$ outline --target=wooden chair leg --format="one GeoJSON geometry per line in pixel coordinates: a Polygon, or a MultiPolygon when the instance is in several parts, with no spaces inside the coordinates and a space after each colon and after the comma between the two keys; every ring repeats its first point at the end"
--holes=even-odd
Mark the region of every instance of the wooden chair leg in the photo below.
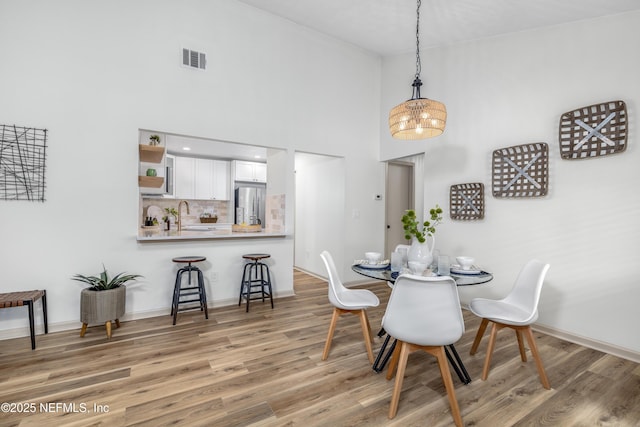
{"type": "Polygon", "coordinates": [[[374,358],[372,348],[372,339],[370,327],[367,316],[366,311],[363,309],[359,311],[359,316],[364,338],[366,348],[370,364],[374,364],[374,358]]]}
{"type": "Polygon", "coordinates": [[[120,328],[120,324],[119,319],[115,319],[116,327],[116,328],[120,328]]]}
{"type": "Polygon", "coordinates": [[[461,427],[463,426],[461,415],[455,392],[454,386],[449,368],[448,361],[445,354],[444,347],[438,347],[433,354],[436,355],[438,362],[441,374],[447,393],[453,418],[456,426],[461,427]]]}
{"type": "Polygon", "coordinates": [[[492,354],[494,347],[498,329],[498,325],[494,322],[492,325],[489,342],[488,344],[487,353],[485,357],[485,361],[482,374],[482,380],[486,380],[488,376],[492,354]]]}
{"type": "Polygon", "coordinates": [[[84,337],[85,334],[87,329],[88,325],[87,323],[83,323],[82,326],[80,333],[80,337],[84,337]]]}
{"type": "Polygon", "coordinates": [[[516,328],[515,331],[518,343],[520,355],[523,362],[527,362],[526,352],[524,346],[524,344],[522,334],[522,329],[520,328],[516,328]]]}
{"type": "Polygon", "coordinates": [[[525,331],[532,355],[536,364],[540,378],[542,384],[545,389],[551,389],[550,384],[543,366],[532,331],[529,325],[525,330],[525,331]]]}
{"type": "Polygon", "coordinates": [[[326,342],[322,356],[322,360],[326,360],[328,357],[331,345],[332,340],[335,330],[338,319],[340,315],[340,311],[336,306],[334,308],[330,324],[326,342]]]}
{"type": "Polygon", "coordinates": [[[471,348],[470,352],[471,356],[475,354],[477,350],[481,340],[484,334],[489,321],[488,320],[483,318],[471,348]]]}
{"type": "Polygon", "coordinates": [[[392,419],[396,416],[397,412],[402,385],[409,353],[409,344],[404,342],[398,341],[397,345],[400,345],[399,361],[396,376],[395,384],[394,389],[392,395],[388,418],[392,419]]]}
{"type": "Polygon", "coordinates": [[[105,323],[107,338],[110,339],[111,337],[111,321],[109,321],[105,322],[105,323]]]}

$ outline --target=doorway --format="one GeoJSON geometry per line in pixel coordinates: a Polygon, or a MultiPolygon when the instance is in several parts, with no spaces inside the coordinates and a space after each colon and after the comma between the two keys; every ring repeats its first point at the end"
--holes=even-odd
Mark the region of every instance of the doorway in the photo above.
{"type": "Polygon", "coordinates": [[[326,273],[326,269],[319,255],[324,250],[331,252],[335,259],[344,259],[344,242],[335,236],[344,236],[345,189],[345,158],[299,152],[295,152],[295,183],[294,244],[294,266],[304,271],[324,277],[326,273]]]}
{"type": "Polygon", "coordinates": [[[415,172],[413,163],[398,161],[388,161],[386,171],[386,195],[385,216],[386,220],[385,253],[390,254],[398,244],[407,244],[405,237],[401,219],[407,209],[415,209],[414,190],[415,172]]]}

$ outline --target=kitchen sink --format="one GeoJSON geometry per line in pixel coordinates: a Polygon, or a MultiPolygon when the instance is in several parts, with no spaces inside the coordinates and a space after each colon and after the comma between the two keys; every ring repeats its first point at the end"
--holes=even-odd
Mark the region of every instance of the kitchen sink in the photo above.
{"type": "Polygon", "coordinates": [[[182,230],[191,231],[211,231],[216,229],[216,227],[215,226],[207,225],[184,225],[183,227],[182,225],[182,230]]]}

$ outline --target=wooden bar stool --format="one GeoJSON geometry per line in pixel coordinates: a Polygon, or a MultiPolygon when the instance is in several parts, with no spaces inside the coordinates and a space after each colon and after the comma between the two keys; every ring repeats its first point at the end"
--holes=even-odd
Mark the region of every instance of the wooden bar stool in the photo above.
{"type": "Polygon", "coordinates": [[[242,279],[238,306],[242,305],[242,299],[245,298],[246,302],[246,312],[249,312],[249,304],[251,300],[256,300],[261,299],[264,303],[265,297],[269,297],[272,310],[274,307],[272,293],[272,288],[269,267],[264,263],[260,261],[264,259],[270,258],[270,254],[246,254],[241,257],[249,261],[245,264],[242,279]],[[260,296],[251,297],[256,294],[260,294],[260,296]]]}
{"type": "Polygon", "coordinates": [[[46,299],[46,290],[35,290],[31,291],[27,291],[4,293],[0,293],[0,308],[6,308],[26,305],[28,309],[30,332],[32,350],[36,349],[35,348],[34,313],[33,306],[35,301],[41,298],[42,302],[44,329],[46,335],[48,332],[47,308],[46,299]]]}
{"type": "Polygon", "coordinates": [[[197,267],[192,265],[192,263],[205,261],[207,257],[199,256],[186,256],[173,258],[172,261],[178,263],[185,263],[189,265],[180,268],[176,275],[171,314],[173,317],[173,325],[176,325],[177,315],[178,311],[182,311],[199,309],[204,312],[206,320],[208,317],[208,312],[206,296],[206,291],[204,285],[204,280],[202,271],[197,267]],[[183,286],[182,274],[187,273],[188,279],[186,286],[183,286]],[[192,285],[192,273],[196,273],[196,283],[192,285]],[[180,306],[186,304],[185,308],[180,306]],[[197,301],[198,305],[194,305],[197,301]]]}

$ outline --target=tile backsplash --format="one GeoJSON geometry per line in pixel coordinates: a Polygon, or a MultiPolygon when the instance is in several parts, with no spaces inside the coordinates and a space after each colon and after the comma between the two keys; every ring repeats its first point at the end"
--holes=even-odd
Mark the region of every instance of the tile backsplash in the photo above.
{"type": "MultiPolygon", "coordinates": [[[[229,208],[231,201],[205,200],[187,200],[189,207],[189,214],[186,213],[186,209],[182,207],[182,216],[183,224],[196,224],[200,222],[199,218],[202,213],[207,212],[218,214],[218,223],[233,223],[233,219],[230,214],[233,210],[229,208]]],[[[157,206],[164,212],[164,208],[173,208],[177,210],[180,200],[174,199],[152,198],[142,198],[142,215],[140,219],[140,225],[144,224],[144,217],[146,219],[149,206],[157,206]]],[[[157,218],[159,222],[162,222],[162,218],[157,218]]]]}
{"type": "Polygon", "coordinates": [[[277,195],[268,195],[266,199],[266,224],[268,229],[273,232],[285,232],[285,194],[279,194],[277,195]]]}

